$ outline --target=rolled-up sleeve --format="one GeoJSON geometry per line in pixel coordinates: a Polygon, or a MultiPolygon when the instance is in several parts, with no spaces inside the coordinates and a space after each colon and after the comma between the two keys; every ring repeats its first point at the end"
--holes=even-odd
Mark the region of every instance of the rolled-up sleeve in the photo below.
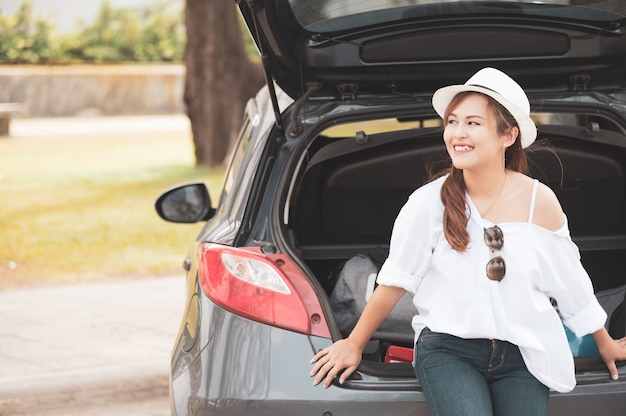
{"type": "Polygon", "coordinates": [[[599,303],[594,293],[592,282],[589,276],[580,261],[580,254],[578,248],[571,240],[566,222],[562,228],[553,234],[552,238],[546,239],[546,244],[539,251],[539,263],[544,277],[543,282],[545,293],[556,300],[564,323],[568,327],[579,337],[593,332],[603,327],[607,318],[607,314],[599,303]]]}

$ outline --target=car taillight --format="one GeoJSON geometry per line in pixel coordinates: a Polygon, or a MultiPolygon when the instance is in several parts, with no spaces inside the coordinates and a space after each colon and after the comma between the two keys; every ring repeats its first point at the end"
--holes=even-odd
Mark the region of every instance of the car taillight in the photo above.
{"type": "Polygon", "coordinates": [[[234,248],[208,243],[200,245],[199,279],[204,292],[214,302],[223,308],[246,318],[297,332],[331,338],[330,333],[317,297],[310,284],[297,267],[285,255],[265,255],[257,248],[234,248]]]}

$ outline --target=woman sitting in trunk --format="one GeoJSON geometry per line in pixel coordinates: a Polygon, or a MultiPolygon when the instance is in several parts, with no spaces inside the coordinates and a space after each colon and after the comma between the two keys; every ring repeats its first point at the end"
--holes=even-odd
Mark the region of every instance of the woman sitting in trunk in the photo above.
{"type": "Polygon", "coordinates": [[[567,220],[555,195],[549,187],[525,175],[527,164],[525,149],[536,139],[536,128],[529,115],[531,106],[522,88],[507,75],[493,68],[486,68],[479,71],[464,84],[445,87],[433,94],[433,106],[444,121],[443,138],[452,163],[447,173],[415,191],[397,217],[391,239],[389,256],[378,275],[378,286],[351,334],[315,355],[311,375],[327,388],[337,375],[341,384],[357,367],[367,341],[406,291],[413,293],[417,313],[411,322],[416,335],[415,371],[432,415],[542,415],[546,413],[550,388],[560,392],[571,391],[575,385],[574,362],[561,321],[579,336],[592,333],[613,380],[619,377],[615,361],[626,359],[626,338],[614,341],[605,329],[606,314],[595,298],[590,279],[580,262],[578,249],[570,239],[567,220]],[[551,299],[557,300],[560,316],[551,303],[551,299]]]}

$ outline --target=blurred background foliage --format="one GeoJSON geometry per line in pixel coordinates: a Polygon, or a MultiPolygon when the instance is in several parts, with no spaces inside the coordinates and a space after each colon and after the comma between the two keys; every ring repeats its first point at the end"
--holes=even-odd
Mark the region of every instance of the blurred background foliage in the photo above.
{"type": "Polygon", "coordinates": [[[8,16],[0,13],[0,61],[5,63],[24,64],[57,64],[81,62],[96,63],[137,62],[182,62],[186,40],[183,9],[173,10],[167,2],[159,3],[137,10],[125,10],[115,9],[105,0],[102,5],[94,22],[68,34],[60,34],[55,31],[53,22],[34,16],[30,2],[24,1],[14,16],[8,16]]]}

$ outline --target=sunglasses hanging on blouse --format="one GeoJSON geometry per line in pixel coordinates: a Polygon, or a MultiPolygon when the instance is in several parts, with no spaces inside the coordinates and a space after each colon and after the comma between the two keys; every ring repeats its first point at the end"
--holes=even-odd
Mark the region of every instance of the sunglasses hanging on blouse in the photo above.
{"type": "MultiPolygon", "coordinates": [[[[502,230],[496,225],[484,229],[484,239],[485,243],[489,248],[492,254],[502,249],[504,242],[504,238],[502,230]]],[[[486,275],[491,280],[499,282],[503,280],[506,272],[506,267],[504,259],[499,254],[488,261],[486,267],[486,275]]]]}

